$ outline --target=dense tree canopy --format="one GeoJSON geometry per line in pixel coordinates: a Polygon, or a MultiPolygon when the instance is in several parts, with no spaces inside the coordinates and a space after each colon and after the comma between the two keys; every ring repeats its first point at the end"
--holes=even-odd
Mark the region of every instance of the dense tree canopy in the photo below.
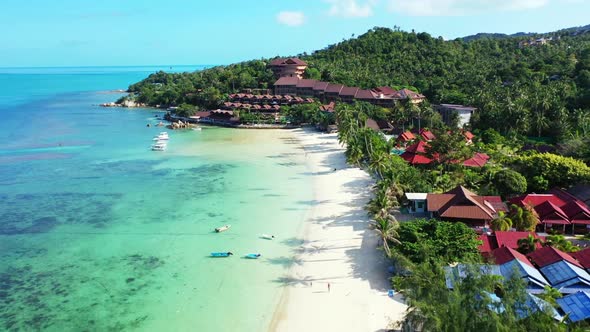
{"type": "MultiPolygon", "coordinates": [[[[408,87],[420,91],[433,103],[451,103],[470,104],[479,108],[473,120],[474,127],[484,129],[492,128],[504,135],[548,136],[561,142],[588,137],[590,126],[590,34],[573,35],[567,30],[551,34],[552,39],[547,45],[521,46],[519,42],[531,37],[480,38],[466,42],[460,39],[447,41],[433,37],[426,33],[405,32],[397,29],[375,28],[358,37],[346,40],[310,54],[299,55],[309,64],[306,77],[367,88],[386,85],[396,88],[408,87]]],[[[192,73],[168,74],[160,71],[129,87],[129,91],[137,94],[138,101],[153,105],[177,105],[189,103],[209,108],[217,106],[228,94],[246,89],[271,89],[275,79],[266,64],[271,60],[261,59],[212,68],[192,73]]],[[[428,108],[398,107],[392,112],[381,113],[393,122],[402,124],[410,118],[418,128],[423,123],[433,127],[438,119],[428,108]]]]}

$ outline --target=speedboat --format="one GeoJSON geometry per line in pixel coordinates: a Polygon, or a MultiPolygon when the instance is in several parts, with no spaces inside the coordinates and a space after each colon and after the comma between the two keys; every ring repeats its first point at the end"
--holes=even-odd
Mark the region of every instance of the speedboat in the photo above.
{"type": "Polygon", "coordinates": [[[273,240],[275,238],[274,235],[264,234],[263,235],[262,233],[261,238],[269,240],[273,240]]]}
{"type": "Polygon", "coordinates": [[[167,147],[166,143],[164,142],[157,142],[151,146],[151,150],[154,151],[165,151],[167,147]]]}
{"type": "Polygon", "coordinates": [[[209,255],[211,255],[211,257],[228,257],[234,254],[231,252],[213,252],[209,255]]]}
{"type": "Polygon", "coordinates": [[[219,233],[227,230],[232,226],[230,225],[225,225],[217,228],[215,228],[215,232],[219,233]]]}
{"type": "Polygon", "coordinates": [[[260,255],[262,254],[257,253],[249,253],[244,256],[244,258],[253,259],[257,259],[262,256],[260,255]]]}
{"type": "Polygon", "coordinates": [[[160,132],[156,137],[155,135],[154,140],[169,140],[169,137],[167,132],[160,132]]]}

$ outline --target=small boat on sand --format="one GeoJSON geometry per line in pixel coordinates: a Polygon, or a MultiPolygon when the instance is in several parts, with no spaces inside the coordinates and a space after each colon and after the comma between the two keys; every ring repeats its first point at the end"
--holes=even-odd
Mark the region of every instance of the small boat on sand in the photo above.
{"type": "Polygon", "coordinates": [[[228,257],[234,254],[231,252],[212,252],[211,255],[211,257],[228,257]]]}
{"type": "Polygon", "coordinates": [[[244,256],[244,258],[253,259],[257,259],[262,256],[260,255],[262,254],[257,253],[249,253],[244,256]]]}
{"type": "Polygon", "coordinates": [[[227,230],[232,226],[230,225],[225,225],[217,228],[215,228],[215,232],[219,233],[227,230]]]}
{"type": "Polygon", "coordinates": [[[261,238],[269,240],[273,240],[275,237],[274,235],[264,234],[263,235],[262,233],[261,238]]]}

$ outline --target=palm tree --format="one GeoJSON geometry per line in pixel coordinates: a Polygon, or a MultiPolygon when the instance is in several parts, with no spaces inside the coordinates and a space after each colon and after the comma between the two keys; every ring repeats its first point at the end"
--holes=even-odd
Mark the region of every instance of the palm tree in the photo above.
{"type": "Polygon", "coordinates": [[[381,239],[383,243],[383,248],[387,256],[387,257],[391,257],[391,249],[389,245],[390,242],[394,244],[400,244],[399,237],[397,230],[400,226],[393,216],[388,216],[387,218],[379,217],[374,220],[372,224],[372,228],[377,232],[381,239]]]}
{"type": "Polygon", "coordinates": [[[537,244],[542,242],[539,238],[536,238],[530,234],[525,238],[519,239],[517,242],[518,247],[518,251],[523,254],[527,254],[536,250],[537,244]]]}
{"type": "Polygon", "coordinates": [[[491,221],[491,229],[495,231],[509,231],[512,226],[512,221],[503,211],[499,211],[497,217],[491,221]]]}
{"type": "Polygon", "coordinates": [[[565,252],[575,252],[579,250],[579,247],[575,246],[562,235],[560,234],[557,234],[553,235],[549,235],[546,237],[546,241],[542,244],[545,246],[549,246],[565,252]]]}

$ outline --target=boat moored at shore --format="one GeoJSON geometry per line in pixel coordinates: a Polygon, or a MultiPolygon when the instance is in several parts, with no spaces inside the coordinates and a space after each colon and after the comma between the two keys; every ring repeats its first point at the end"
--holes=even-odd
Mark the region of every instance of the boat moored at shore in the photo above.
{"type": "Polygon", "coordinates": [[[229,252],[213,252],[209,255],[212,257],[228,257],[232,255],[233,255],[233,253],[228,251],[229,252]]]}
{"type": "Polygon", "coordinates": [[[225,225],[217,228],[215,228],[215,232],[218,233],[223,232],[227,230],[232,226],[230,225],[225,225]]]}

